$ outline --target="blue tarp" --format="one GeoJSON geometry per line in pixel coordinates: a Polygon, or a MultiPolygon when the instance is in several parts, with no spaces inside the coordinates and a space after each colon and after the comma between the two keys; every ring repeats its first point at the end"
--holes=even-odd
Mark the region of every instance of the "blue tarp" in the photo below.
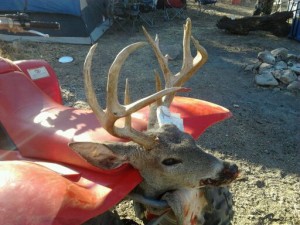
{"type": "Polygon", "coordinates": [[[33,12],[38,12],[57,13],[68,14],[78,16],[80,16],[81,12],[80,1],[75,0],[27,0],[28,4],[27,6],[27,10],[33,12]]]}
{"type": "Polygon", "coordinates": [[[9,11],[13,11],[17,10],[20,11],[25,9],[25,0],[0,0],[1,1],[0,4],[0,9],[3,9],[3,11],[5,10],[9,11]]]}
{"type": "Polygon", "coordinates": [[[32,12],[53,13],[67,14],[76,16],[80,16],[81,14],[81,7],[80,0],[0,0],[0,11],[11,11],[32,12]]]}
{"type": "Polygon", "coordinates": [[[290,32],[289,37],[294,38],[296,40],[300,41],[300,1],[297,1],[295,0],[291,2],[290,1],[289,10],[294,12],[294,16],[290,32]]]}

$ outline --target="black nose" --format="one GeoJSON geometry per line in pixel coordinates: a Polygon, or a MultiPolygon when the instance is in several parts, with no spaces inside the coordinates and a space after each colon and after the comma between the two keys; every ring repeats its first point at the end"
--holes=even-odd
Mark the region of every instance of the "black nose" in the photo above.
{"type": "Polygon", "coordinates": [[[238,167],[236,164],[232,164],[226,163],[224,164],[224,168],[222,172],[222,177],[226,179],[234,179],[238,176],[239,172],[238,167]]]}
{"type": "Polygon", "coordinates": [[[229,169],[230,173],[235,174],[239,173],[238,172],[238,166],[235,164],[231,165],[230,164],[229,169]]]}

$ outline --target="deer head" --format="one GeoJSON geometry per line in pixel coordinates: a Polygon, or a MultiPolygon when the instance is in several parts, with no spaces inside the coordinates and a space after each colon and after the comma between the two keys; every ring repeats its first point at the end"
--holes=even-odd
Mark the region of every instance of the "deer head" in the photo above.
{"type": "Polygon", "coordinates": [[[207,60],[207,54],[205,49],[191,35],[191,22],[188,18],[184,27],[183,48],[183,64],[181,69],[175,76],[168,67],[167,57],[164,57],[159,48],[159,42],[157,37],[154,41],[144,28],[145,36],[152,47],[157,58],[165,80],[165,89],[161,88],[160,80],[157,74],[157,92],[149,96],[132,103],[130,101],[128,83],[126,80],[125,101],[124,105],[119,103],[117,95],[117,89],[118,77],[122,66],[125,61],[132,52],[146,44],[143,42],[134,43],[124,48],[116,57],[109,70],[107,88],[107,104],[106,109],[102,109],[98,103],[92,84],[90,73],[91,67],[92,56],[96,46],[92,46],[86,58],[84,66],[84,72],[85,86],[87,99],[89,104],[102,126],[111,134],[118,137],[129,139],[131,142],[123,143],[87,143],[85,142],[71,143],[70,147],[93,165],[106,169],[115,168],[125,163],[129,163],[134,167],[139,170],[144,180],[139,187],[144,195],[155,198],[169,190],[174,190],[184,188],[195,188],[207,185],[219,185],[226,184],[235,179],[238,173],[237,166],[224,162],[209,154],[204,152],[197,146],[195,141],[189,134],[185,133],[172,124],[166,124],[158,127],[156,118],[155,109],[159,104],[168,107],[171,103],[176,92],[182,90],[182,86],[207,60]],[[148,130],[143,132],[135,130],[131,127],[131,114],[151,104],[151,113],[148,130]],[[190,43],[191,39],[197,51],[197,55],[193,58],[191,54],[190,43]],[[116,125],[116,121],[121,118],[126,118],[122,127],[116,125]]]}

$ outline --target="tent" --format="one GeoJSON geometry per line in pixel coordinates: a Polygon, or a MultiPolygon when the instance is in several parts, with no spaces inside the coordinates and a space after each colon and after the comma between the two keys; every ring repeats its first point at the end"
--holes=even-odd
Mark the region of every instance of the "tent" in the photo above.
{"type": "Polygon", "coordinates": [[[47,29],[33,29],[35,30],[49,35],[49,38],[42,37],[28,33],[20,34],[15,34],[4,31],[0,31],[0,40],[12,41],[15,40],[28,40],[44,42],[73,43],[71,44],[91,44],[97,41],[100,36],[110,27],[112,23],[109,14],[110,4],[111,0],[0,0],[0,15],[7,14],[25,13],[29,15],[30,20],[36,21],[53,22],[57,22],[61,25],[59,30],[47,29]]]}

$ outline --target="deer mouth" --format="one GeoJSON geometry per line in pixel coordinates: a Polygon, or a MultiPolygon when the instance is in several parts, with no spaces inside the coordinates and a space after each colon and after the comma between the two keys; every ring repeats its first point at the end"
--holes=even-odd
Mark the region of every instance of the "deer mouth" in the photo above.
{"type": "Polygon", "coordinates": [[[220,173],[217,179],[211,179],[211,178],[200,180],[200,183],[199,181],[200,186],[217,186],[228,185],[239,177],[240,173],[237,166],[235,164],[231,165],[230,165],[226,163],[224,166],[223,170],[220,173]]]}

